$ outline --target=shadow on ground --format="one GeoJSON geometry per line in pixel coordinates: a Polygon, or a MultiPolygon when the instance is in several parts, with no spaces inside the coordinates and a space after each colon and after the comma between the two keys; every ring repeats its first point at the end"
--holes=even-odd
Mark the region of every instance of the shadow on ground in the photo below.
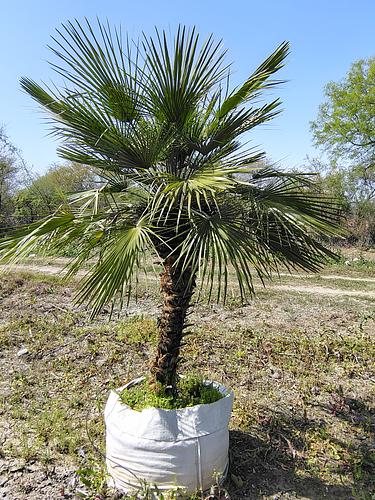
{"type": "Polygon", "coordinates": [[[351,442],[343,442],[330,433],[324,419],[314,420],[283,413],[275,413],[270,417],[266,417],[255,426],[249,426],[247,431],[235,430],[230,431],[231,466],[226,486],[232,500],[257,499],[263,498],[282,499],[302,498],[315,499],[375,499],[375,413],[360,401],[346,398],[342,400],[334,400],[331,406],[326,408],[327,412],[334,412],[334,417],[349,423],[352,431],[363,430],[367,432],[365,441],[351,442]],[[330,477],[338,477],[334,485],[324,480],[324,474],[320,474],[324,461],[329,469],[330,477]],[[319,448],[315,443],[319,443],[322,462],[312,463],[310,457],[312,448],[319,448]]]}

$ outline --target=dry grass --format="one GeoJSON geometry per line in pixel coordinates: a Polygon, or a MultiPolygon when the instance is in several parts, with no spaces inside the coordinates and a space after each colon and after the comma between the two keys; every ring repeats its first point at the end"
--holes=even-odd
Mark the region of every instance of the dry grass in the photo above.
{"type": "MultiPolygon", "coordinates": [[[[281,498],[375,499],[375,350],[373,336],[375,324],[374,300],[368,297],[332,296],[298,293],[290,289],[261,291],[251,304],[241,307],[234,297],[227,306],[198,306],[192,318],[195,325],[186,348],[183,370],[204,375],[234,388],[236,397],[231,427],[231,471],[226,486],[232,499],[281,498]]],[[[154,348],[155,338],[154,318],[157,313],[155,286],[142,291],[138,304],[130,304],[130,318],[123,313],[118,321],[107,322],[106,314],[94,322],[89,322],[86,311],[72,307],[73,286],[62,285],[55,276],[42,277],[31,273],[10,275],[2,279],[0,290],[2,309],[0,317],[0,368],[2,373],[0,418],[2,465],[0,480],[0,493],[11,499],[72,498],[80,494],[99,499],[105,497],[105,475],[101,464],[104,447],[101,411],[109,389],[120,385],[146,371],[154,348]],[[21,348],[28,351],[19,356],[21,348]]],[[[357,283],[333,279],[323,285],[346,290],[372,291],[375,284],[363,282],[357,283]]],[[[347,276],[375,277],[373,264],[341,267],[347,276]]],[[[301,284],[301,278],[282,278],[287,285],[301,284]]],[[[309,286],[322,285],[323,278],[311,278],[309,286]]],[[[322,273],[340,274],[341,268],[336,266],[322,273]]]]}

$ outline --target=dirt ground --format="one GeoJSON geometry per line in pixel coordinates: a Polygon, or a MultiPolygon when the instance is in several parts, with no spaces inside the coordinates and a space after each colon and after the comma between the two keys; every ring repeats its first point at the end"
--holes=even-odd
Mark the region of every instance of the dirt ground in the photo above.
{"type": "MultiPolygon", "coordinates": [[[[182,371],[197,373],[224,383],[235,390],[235,403],[231,425],[231,468],[225,487],[231,499],[375,499],[375,264],[372,253],[360,254],[347,252],[339,264],[328,267],[318,276],[284,274],[264,290],[259,283],[257,297],[247,305],[240,305],[235,291],[225,307],[217,305],[198,305],[191,317],[193,325],[184,354],[182,371]]],[[[158,313],[158,294],[156,278],[143,284],[138,302],[133,302],[116,320],[108,321],[108,311],[95,321],[90,321],[86,310],[72,304],[76,281],[65,285],[59,276],[64,260],[31,262],[0,278],[0,350],[0,498],[10,499],[115,498],[115,494],[107,490],[103,458],[104,448],[102,410],[109,390],[147,371],[156,341],[155,319],[158,313]]]]}

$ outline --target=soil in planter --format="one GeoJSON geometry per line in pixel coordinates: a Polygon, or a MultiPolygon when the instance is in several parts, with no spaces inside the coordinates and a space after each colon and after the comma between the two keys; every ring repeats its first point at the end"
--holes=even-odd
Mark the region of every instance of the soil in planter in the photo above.
{"type": "Polygon", "coordinates": [[[177,409],[194,406],[195,405],[212,403],[219,400],[225,396],[211,384],[207,384],[200,378],[187,377],[179,380],[176,397],[159,395],[155,394],[149,384],[147,379],[138,384],[123,390],[119,395],[121,402],[127,405],[133,409],[139,411],[143,409],[152,407],[162,409],[177,409]]]}

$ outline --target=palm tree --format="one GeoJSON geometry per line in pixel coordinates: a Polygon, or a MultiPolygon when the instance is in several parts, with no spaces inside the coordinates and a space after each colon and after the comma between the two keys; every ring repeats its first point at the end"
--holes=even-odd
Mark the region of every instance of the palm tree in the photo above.
{"type": "Polygon", "coordinates": [[[193,294],[205,288],[209,299],[225,300],[230,272],[236,275],[241,297],[245,299],[254,293],[253,276],[257,275],[263,282],[282,266],[316,272],[333,254],[320,243],[322,235],[335,235],[338,209],[334,202],[322,197],[306,175],[284,173],[272,167],[261,167],[262,153],[246,148],[240,139],[255,126],[267,122],[279,113],[280,101],[259,102],[264,90],[272,89],[281,82],[271,78],[283,65],[288,52],[288,43],[284,42],[259,66],[243,84],[231,91],[229,87],[230,67],[224,64],[225,53],[211,36],[201,45],[196,30],[179,27],[172,43],[163,31],[152,37],[144,36],[138,44],[122,39],[120,32],[98,22],[96,31],[87,21],[85,25],[69,22],[58,30],[53,51],[58,60],[51,67],[65,79],[60,88],[43,87],[28,78],[22,78],[21,87],[48,112],[52,134],[63,141],[57,152],[64,159],[90,166],[103,181],[99,188],[71,196],[70,202],[45,219],[21,229],[0,244],[3,258],[15,261],[43,248],[58,249],[74,244],[79,254],[70,264],[69,275],[74,274],[86,260],[96,256],[96,263],[81,286],[77,298],[79,303],[90,303],[93,315],[98,314],[106,303],[128,300],[136,286],[140,270],[148,271],[150,254],[158,258],[161,266],[160,282],[163,304],[158,324],[159,338],[156,355],[151,366],[151,379],[156,390],[175,393],[180,350],[185,333],[187,313],[193,294]]]}

